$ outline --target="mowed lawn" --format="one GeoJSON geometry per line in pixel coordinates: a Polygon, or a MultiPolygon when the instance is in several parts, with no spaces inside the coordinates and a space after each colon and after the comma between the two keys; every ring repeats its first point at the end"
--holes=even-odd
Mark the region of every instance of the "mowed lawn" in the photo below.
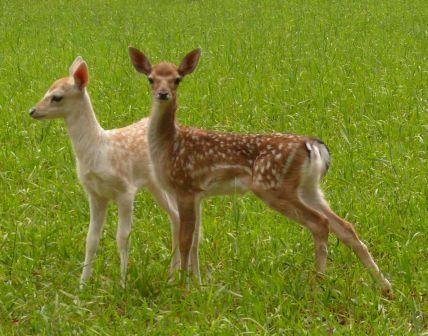
{"type": "Polygon", "coordinates": [[[0,8],[0,335],[48,335],[87,334],[96,335],[229,335],[236,334],[277,335],[387,335],[427,335],[427,245],[427,135],[428,7],[424,1],[92,1],[1,1],[0,8]],[[381,297],[379,288],[352,252],[331,236],[329,248],[328,270],[324,280],[318,280],[314,270],[313,242],[309,232],[266,207],[252,195],[210,198],[203,203],[203,235],[200,252],[203,287],[192,286],[189,291],[167,283],[171,239],[168,218],[146,191],[139,194],[135,206],[127,289],[119,288],[119,261],[115,239],[117,211],[111,207],[89,285],[83,291],[78,288],[89,216],[85,193],[77,181],[73,153],[63,121],[36,122],[28,117],[28,110],[42,97],[54,79],[68,75],[68,67],[78,54],[88,62],[90,73],[89,91],[98,118],[105,129],[124,126],[150,114],[150,98],[147,80],[133,70],[126,50],[129,44],[145,51],[153,63],[163,60],[178,62],[188,51],[201,46],[203,53],[197,70],[180,84],[178,118],[181,123],[218,130],[246,132],[288,132],[319,136],[329,145],[334,162],[322,185],[333,209],[353,223],[385,275],[392,281],[396,296],[393,302],[381,297]]]}

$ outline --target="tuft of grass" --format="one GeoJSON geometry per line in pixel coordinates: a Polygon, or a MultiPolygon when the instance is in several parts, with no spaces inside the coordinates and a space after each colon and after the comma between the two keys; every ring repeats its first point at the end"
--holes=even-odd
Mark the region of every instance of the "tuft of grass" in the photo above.
{"type": "Polygon", "coordinates": [[[62,1],[9,1],[0,2],[0,263],[0,334],[114,334],[217,335],[244,334],[271,335],[296,334],[415,335],[427,332],[427,156],[427,5],[422,1],[264,1],[62,1]],[[114,238],[117,219],[116,210],[111,208],[95,264],[93,280],[82,292],[78,288],[89,216],[84,192],[77,182],[73,153],[62,121],[40,123],[30,120],[26,111],[41,97],[54,79],[67,74],[68,65],[80,54],[89,63],[91,79],[89,89],[98,118],[106,129],[122,126],[148,115],[150,109],[149,86],[131,67],[127,53],[128,44],[143,49],[154,63],[163,60],[178,62],[185,53],[200,45],[204,51],[197,71],[184,80],[180,88],[178,119],[185,124],[226,131],[255,132],[289,132],[320,136],[330,147],[334,162],[323,184],[333,209],[355,224],[384,273],[391,279],[397,296],[393,302],[382,299],[373,281],[351,252],[331,237],[328,270],[325,280],[317,282],[313,269],[313,247],[310,234],[249,196],[211,198],[204,203],[203,218],[204,234],[200,254],[204,286],[185,292],[165,281],[170,254],[170,232],[167,218],[146,192],[139,194],[136,204],[127,289],[119,289],[119,264],[114,238]]]}

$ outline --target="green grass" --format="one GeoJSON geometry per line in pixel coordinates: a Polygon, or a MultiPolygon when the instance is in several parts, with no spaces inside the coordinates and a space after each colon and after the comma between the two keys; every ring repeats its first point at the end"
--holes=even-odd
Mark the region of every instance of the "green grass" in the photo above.
{"type": "Polygon", "coordinates": [[[428,8],[424,1],[239,1],[61,1],[1,1],[0,7],[0,334],[204,335],[257,334],[275,335],[326,334],[385,335],[427,334],[427,217],[427,156],[428,8]],[[147,81],[136,73],[128,59],[127,46],[131,44],[145,51],[154,63],[163,59],[178,62],[185,53],[200,45],[204,51],[197,71],[183,81],[179,93],[179,119],[181,123],[219,130],[249,132],[289,132],[320,136],[330,147],[334,162],[323,184],[329,202],[338,213],[352,222],[394,287],[397,298],[392,302],[381,298],[375,283],[350,251],[331,237],[327,278],[318,283],[314,272],[311,234],[266,207],[250,195],[243,197],[218,197],[205,201],[203,215],[204,234],[200,254],[204,286],[186,293],[166,282],[170,251],[170,233],[168,219],[145,191],[137,197],[127,289],[119,289],[119,259],[115,247],[116,210],[111,208],[89,287],[80,292],[78,287],[89,215],[84,191],[77,182],[71,146],[62,121],[40,122],[31,121],[26,111],[41,98],[53,80],[67,74],[69,64],[80,54],[89,63],[91,78],[89,89],[98,118],[106,129],[122,126],[148,115],[151,106],[147,81]]]}

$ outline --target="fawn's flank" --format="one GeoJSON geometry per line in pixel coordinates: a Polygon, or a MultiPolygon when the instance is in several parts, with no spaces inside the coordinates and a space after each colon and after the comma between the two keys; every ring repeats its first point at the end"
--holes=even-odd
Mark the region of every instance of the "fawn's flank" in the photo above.
{"type": "Polygon", "coordinates": [[[121,262],[121,286],[125,285],[128,258],[129,236],[131,231],[133,203],[137,191],[143,186],[147,188],[162,207],[168,212],[172,225],[172,232],[178,232],[179,222],[175,202],[161,189],[156,185],[149,156],[147,139],[148,125],[148,118],[143,119],[138,122],[123,128],[110,130],[104,130],[98,122],[93,110],[89,95],[86,90],[89,79],[87,63],[78,56],[69,69],[70,76],[55,81],[40,102],[35,105],[30,111],[31,117],[38,120],[60,118],[64,119],[72,142],[76,158],[78,176],[88,195],[90,206],[90,223],[87,235],[85,259],[81,279],[81,286],[91,274],[93,258],[97,249],[106,215],[107,206],[110,201],[114,201],[118,207],[119,220],[116,239],[121,262]]]}
{"type": "Polygon", "coordinates": [[[248,135],[216,132],[183,126],[176,122],[177,99],[176,94],[179,83],[183,77],[193,72],[197,65],[200,55],[200,49],[192,50],[182,61],[179,66],[164,62],[152,66],[146,56],[137,49],[130,47],[129,52],[132,63],[136,70],[146,75],[151,85],[152,99],[152,107],[148,135],[149,150],[156,177],[161,185],[177,202],[180,222],[179,233],[179,246],[181,270],[188,271],[190,265],[191,272],[200,280],[198,261],[198,253],[200,218],[200,203],[203,198],[215,194],[224,194],[251,191],[272,208],[307,227],[313,235],[315,246],[315,264],[318,272],[325,273],[326,267],[328,234],[331,230],[342,242],[352,249],[365,266],[380,283],[385,294],[392,297],[392,288],[388,280],[383,276],[364,243],[359,239],[352,224],[344,220],[332,211],[325,199],[319,185],[320,179],[327,171],[330,160],[330,154],[325,144],[320,139],[290,134],[280,134],[248,135]]]}

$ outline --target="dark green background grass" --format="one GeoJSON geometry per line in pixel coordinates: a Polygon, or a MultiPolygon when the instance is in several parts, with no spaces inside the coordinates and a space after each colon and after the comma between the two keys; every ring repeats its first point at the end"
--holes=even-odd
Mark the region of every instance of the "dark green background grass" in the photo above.
{"type": "Polygon", "coordinates": [[[93,1],[1,1],[0,10],[0,334],[162,334],[167,335],[296,334],[426,334],[427,326],[427,102],[428,6],[422,1],[93,1]],[[179,121],[186,124],[226,131],[257,132],[289,132],[320,136],[330,147],[334,161],[323,186],[334,210],[352,222],[395,288],[395,301],[382,299],[374,282],[350,251],[331,237],[327,278],[317,283],[313,268],[313,246],[310,234],[260,203],[253,196],[212,198],[204,203],[203,219],[204,233],[200,253],[204,287],[191,289],[188,294],[166,282],[170,251],[170,233],[168,219],[145,191],[137,198],[127,290],[119,289],[119,260],[115,247],[116,211],[112,208],[106,224],[90,286],[81,292],[78,287],[89,215],[84,192],[77,182],[72,151],[62,120],[40,123],[30,120],[27,110],[41,98],[53,80],[68,74],[68,67],[77,55],[83,56],[90,68],[91,80],[89,90],[98,118],[105,128],[121,127],[150,114],[150,99],[147,81],[131,67],[127,53],[128,44],[144,50],[154,63],[163,60],[178,62],[184,54],[198,46],[204,51],[196,72],[184,80],[179,91],[179,121]]]}

